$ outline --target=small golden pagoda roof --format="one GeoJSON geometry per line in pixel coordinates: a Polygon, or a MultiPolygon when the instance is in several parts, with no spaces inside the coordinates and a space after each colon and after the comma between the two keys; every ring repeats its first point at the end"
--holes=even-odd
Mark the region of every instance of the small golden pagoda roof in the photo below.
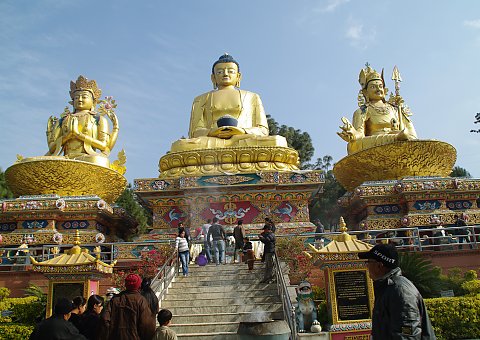
{"type": "Polygon", "coordinates": [[[343,217],[340,217],[340,231],[343,232],[339,235],[326,246],[320,249],[316,249],[313,245],[309,245],[314,254],[315,257],[322,262],[326,262],[344,260],[358,260],[358,253],[369,251],[373,246],[363,241],[358,240],[347,233],[347,229],[343,217]]]}
{"type": "Polygon", "coordinates": [[[89,254],[88,249],[80,247],[80,236],[77,229],[75,236],[74,246],[70,249],[65,251],[65,253],[48,260],[41,262],[36,261],[32,256],[31,259],[33,265],[33,269],[38,272],[53,274],[75,274],[95,272],[106,273],[112,273],[116,260],[112,264],[108,264],[89,254]]]}

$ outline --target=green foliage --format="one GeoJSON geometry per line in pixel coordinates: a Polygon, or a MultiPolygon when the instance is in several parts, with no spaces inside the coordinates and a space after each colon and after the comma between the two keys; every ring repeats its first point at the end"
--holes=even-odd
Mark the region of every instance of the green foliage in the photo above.
{"type": "Polygon", "coordinates": [[[324,300],[317,304],[317,318],[319,322],[322,327],[322,329],[325,329],[327,324],[329,323],[329,317],[327,309],[327,302],[324,300]]]}
{"type": "Polygon", "coordinates": [[[1,168],[0,169],[0,199],[5,198],[13,198],[14,196],[10,189],[8,187],[6,183],[5,177],[5,173],[3,172],[1,168]]]}
{"type": "Polygon", "coordinates": [[[479,294],[480,294],[480,280],[475,280],[477,279],[473,280],[466,281],[461,284],[461,288],[465,291],[466,291],[469,296],[475,296],[479,294]]]}
{"type": "Polygon", "coordinates": [[[465,281],[465,277],[462,273],[461,269],[457,268],[453,268],[449,270],[448,269],[447,275],[441,275],[441,279],[445,290],[453,290],[456,297],[457,296],[461,296],[465,294],[466,294],[466,292],[462,287],[462,283],[466,282],[465,281]]]}
{"type": "Polygon", "coordinates": [[[14,312],[11,314],[0,317],[0,322],[7,322],[18,321],[25,317],[24,309],[27,309],[29,304],[33,304],[34,302],[38,301],[37,297],[33,297],[15,298],[6,298],[0,302],[0,313],[8,311],[14,312]]]}
{"type": "Polygon", "coordinates": [[[284,125],[280,125],[269,115],[267,115],[268,126],[270,135],[279,135],[285,137],[289,146],[293,148],[298,152],[300,160],[300,167],[302,168],[309,162],[312,157],[314,153],[314,147],[310,136],[307,132],[303,132],[298,129],[284,125]]]}
{"type": "Polygon", "coordinates": [[[35,327],[30,325],[12,324],[0,324],[0,333],[2,337],[0,338],[3,340],[24,340],[29,338],[34,328],[35,327]]]}
{"type": "Polygon", "coordinates": [[[452,170],[451,174],[449,175],[452,177],[464,177],[469,178],[473,177],[471,175],[466,169],[459,166],[455,166],[452,170]]]}
{"type": "Polygon", "coordinates": [[[461,297],[445,298],[425,299],[426,306],[436,335],[438,340],[457,339],[471,339],[478,338],[480,334],[480,297],[461,297]]]}
{"type": "Polygon", "coordinates": [[[5,287],[0,287],[0,301],[2,301],[9,296],[11,292],[10,289],[9,289],[5,287]]]}
{"type": "Polygon", "coordinates": [[[312,286],[313,298],[315,300],[326,300],[326,295],[325,288],[316,286],[312,286]]]}
{"type": "Polygon", "coordinates": [[[478,276],[477,272],[474,270],[470,270],[464,273],[464,279],[467,281],[476,280],[478,276]]]}
{"type": "Polygon", "coordinates": [[[443,287],[441,277],[441,270],[439,267],[435,267],[430,260],[426,259],[417,253],[405,252],[401,252],[399,255],[399,265],[402,271],[403,275],[413,282],[423,297],[438,297],[443,287]]]}
{"type": "Polygon", "coordinates": [[[328,226],[336,225],[337,224],[342,213],[342,208],[337,203],[338,199],[345,194],[346,190],[337,182],[331,169],[333,158],[328,155],[317,159],[316,163],[306,165],[304,168],[314,170],[323,170],[325,175],[325,183],[323,187],[323,193],[314,202],[310,207],[310,220],[314,221],[318,219],[328,226]]]}
{"type": "Polygon", "coordinates": [[[132,216],[136,219],[139,224],[137,230],[137,234],[142,234],[146,232],[148,220],[149,220],[149,215],[145,209],[136,201],[133,190],[130,183],[116,202],[117,205],[123,208],[132,216]]]}
{"type": "Polygon", "coordinates": [[[40,301],[35,296],[31,296],[25,298],[12,304],[12,309],[13,313],[12,320],[24,324],[35,325],[36,321],[39,317],[43,316],[45,312],[44,304],[40,301]]]}

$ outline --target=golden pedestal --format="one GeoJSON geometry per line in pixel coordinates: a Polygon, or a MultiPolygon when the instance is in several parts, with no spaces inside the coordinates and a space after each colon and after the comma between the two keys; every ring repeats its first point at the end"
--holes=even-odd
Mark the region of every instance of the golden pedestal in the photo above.
{"type": "Polygon", "coordinates": [[[81,161],[68,159],[60,156],[46,156],[27,158],[22,160],[9,167],[5,172],[7,184],[14,194],[18,196],[33,195],[56,194],[62,196],[73,196],[96,195],[109,203],[113,202],[119,197],[126,187],[127,181],[124,176],[109,168],[100,166],[92,163],[81,161]]]}
{"type": "Polygon", "coordinates": [[[351,191],[358,186],[367,181],[378,181],[399,179],[410,176],[448,176],[451,172],[456,160],[456,151],[454,147],[447,143],[439,141],[429,140],[414,140],[410,141],[403,141],[370,148],[345,157],[335,164],[333,171],[337,180],[349,191],[351,191]]]}
{"type": "Polygon", "coordinates": [[[243,147],[219,148],[178,152],[171,152],[162,157],[159,162],[160,178],[176,178],[186,176],[221,175],[226,174],[250,173],[261,171],[291,171],[298,170],[299,161],[297,151],[291,148],[279,147],[266,147],[256,146],[254,147],[243,147]]]}

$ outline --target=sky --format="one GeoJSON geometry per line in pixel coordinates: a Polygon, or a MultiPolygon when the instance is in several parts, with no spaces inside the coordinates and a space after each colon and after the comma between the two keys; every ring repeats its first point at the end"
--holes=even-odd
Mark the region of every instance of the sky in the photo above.
{"type": "Polygon", "coordinates": [[[47,150],[45,131],[49,116],[59,116],[69,101],[69,83],[80,75],[96,80],[104,95],[116,98],[120,132],[112,157],[123,148],[127,155],[127,180],[132,183],[137,178],[158,177],[158,161],[170,148],[172,142],[187,135],[191,105],[194,97],[211,89],[210,75],[213,62],[226,51],[239,62],[243,77],[240,88],[260,94],[266,111],[280,123],[308,132],[312,138],[316,157],[331,155],[335,162],[346,156],[346,144],[338,135],[342,115],[350,119],[357,108],[358,74],[366,62],[379,71],[384,67],[387,86],[393,91],[394,85],[390,78],[396,64],[402,76],[401,94],[413,112],[412,119],[420,139],[436,139],[451,143],[457,150],[457,165],[465,168],[475,177],[480,177],[479,157],[480,135],[468,132],[480,126],[474,124],[475,113],[480,112],[480,1],[415,0],[395,1],[322,0],[202,1],[116,1],[1,0],[0,7],[0,167],[4,170],[15,162],[17,153],[27,157],[44,155],[47,150]]]}

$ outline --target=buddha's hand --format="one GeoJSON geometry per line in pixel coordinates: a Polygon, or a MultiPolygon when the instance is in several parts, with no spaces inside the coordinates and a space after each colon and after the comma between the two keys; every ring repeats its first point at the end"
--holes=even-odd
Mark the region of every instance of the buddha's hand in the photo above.
{"type": "Polygon", "coordinates": [[[356,130],[355,129],[348,119],[344,117],[342,117],[343,126],[340,126],[341,132],[337,132],[338,135],[344,140],[348,142],[350,142],[356,140],[356,133],[355,135],[356,130]]]}
{"type": "Polygon", "coordinates": [[[402,129],[396,136],[396,140],[400,141],[404,141],[416,139],[406,131],[406,129],[402,129]]]}
{"type": "Polygon", "coordinates": [[[400,128],[398,120],[394,118],[392,118],[390,124],[391,122],[391,130],[394,131],[399,131],[400,128]]]}
{"type": "Polygon", "coordinates": [[[234,126],[225,126],[218,128],[214,129],[209,132],[208,136],[220,138],[224,139],[228,139],[235,135],[244,134],[246,132],[242,129],[234,126]]]}

